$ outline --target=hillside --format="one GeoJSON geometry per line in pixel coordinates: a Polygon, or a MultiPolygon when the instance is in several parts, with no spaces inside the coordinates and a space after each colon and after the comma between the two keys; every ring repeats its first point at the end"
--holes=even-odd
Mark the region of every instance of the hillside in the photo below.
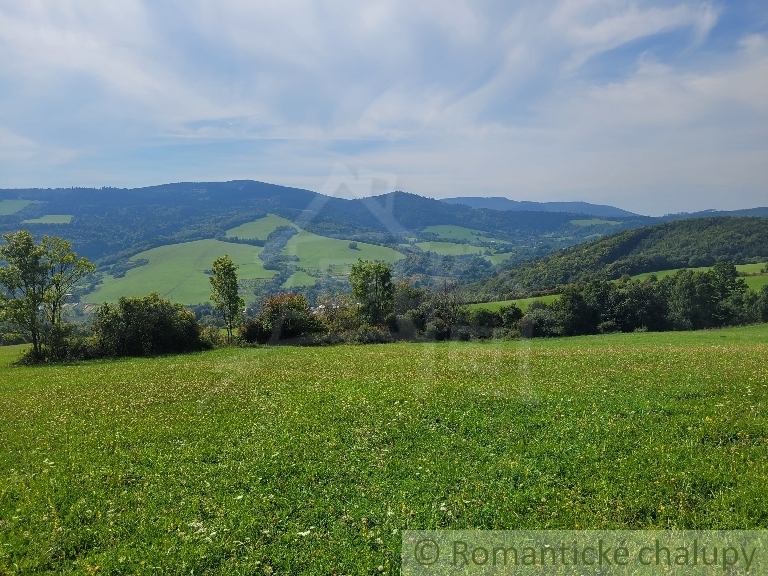
{"type": "Polygon", "coordinates": [[[509,211],[568,212],[607,217],[637,217],[637,214],[613,206],[593,204],[585,202],[552,202],[518,201],[502,197],[454,197],[441,200],[450,204],[461,204],[475,208],[480,208],[509,211]]]}
{"type": "MultiPolygon", "coordinates": [[[[0,218],[0,230],[7,231],[25,226],[38,233],[54,233],[66,236],[72,240],[77,251],[93,259],[108,258],[117,254],[127,256],[161,245],[216,237],[228,229],[271,213],[287,218],[309,232],[328,237],[385,244],[395,244],[415,235],[428,226],[441,225],[456,225],[479,230],[522,247],[543,241],[555,248],[581,242],[593,235],[611,232],[614,225],[599,224],[585,227],[571,222],[584,217],[565,213],[524,213],[478,210],[459,205],[452,206],[436,200],[400,192],[358,200],[333,198],[308,191],[254,182],[176,184],[132,190],[95,189],[3,191],[5,197],[38,201],[0,218]],[[52,215],[72,217],[51,219],[52,215]]],[[[622,230],[649,223],[649,219],[621,221],[622,230]]]]}
{"type": "Polygon", "coordinates": [[[625,274],[631,275],[685,267],[708,266],[723,258],[738,263],[768,258],[768,219],[751,217],[713,217],[681,220],[625,231],[590,242],[562,250],[521,264],[484,281],[468,286],[467,293],[480,298],[496,298],[528,291],[551,289],[568,283],[598,279],[615,279],[625,274]]]}
{"type": "MultiPolygon", "coordinates": [[[[262,247],[213,239],[207,239],[160,246],[137,254],[128,261],[146,263],[131,267],[121,275],[104,274],[103,281],[95,291],[81,298],[89,303],[114,302],[121,296],[139,296],[155,290],[162,297],[187,305],[208,302],[211,290],[207,271],[218,256],[228,254],[239,267],[238,272],[244,298],[251,302],[255,295],[253,291],[280,273],[273,267],[266,267],[261,255],[262,247]]],[[[314,284],[321,272],[329,271],[335,274],[345,274],[358,258],[384,261],[392,264],[404,256],[391,248],[358,242],[352,249],[347,241],[319,236],[298,228],[297,233],[287,241],[280,254],[290,259],[293,268],[286,273],[287,279],[276,286],[293,287],[314,284]]],[[[272,215],[226,230],[225,238],[265,241],[271,232],[279,226],[292,225],[289,220],[272,215]]]]}
{"type": "Polygon", "coordinates": [[[244,241],[252,246],[263,246],[263,234],[255,233],[274,218],[301,231],[280,253],[283,264],[263,269],[255,259],[259,250],[232,248],[245,267],[242,276],[259,298],[263,290],[312,285],[317,279],[342,273],[359,257],[404,262],[398,268],[398,275],[416,275],[422,283],[433,284],[448,278],[467,284],[489,276],[500,262],[517,262],[621,230],[636,228],[654,221],[643,217],[602,219],[574,213],[498,211],[451,204],[401,191],[357,200],[331,197],[305,190],[251,181],[226,182],[180,183],[134,189],[92,188],[0,190],[0,234],[28,228],[35,235],[58,235],[71,241],[76,252],[94,261],[103,276],[88,281],[90,291],[103,279],[102,290],[92,298],[113,300],[118,291],[134,294],[156,290],[189,304],[198,301],[208,282],[204,275],[213,250],[228,250],[219,243],[244,241]],[[161,264],[178,255],[178,266],[161,264]],[[350,241],[358,244],[358,250],[349,249],[350,241]]]}
{"type": "MultiPolygon", "coordinates": [[[[527,213],[470,208],[402,192],[395,192],[375,197],[353,200],[325,196],[311,191],[251,181],[233,181],[213,183],[179,183],[135,189],[28,189],[0,190],[0,233],[26,227],[38,234],[58,234],[70,239],[78,253],[107,264],[162,245],[214,238],[237,226],[272,213],[290,220],[305,230],[322,236],[381,244],[397,244],[417,235],[426,227],[450,225],[470,228],[521,247],[544,243],[553,249],[578,243],[595,236],[615,231],[616,224],[596,221],[585,227],[583,214],[552,212],[527,213]]],[[[647,218],[630,218],[619,221],[619,229],[635,228],[653,221],[647,218]]]]}
{"type": "MultiPolygon", "coordinates": [[[[244,265],[243,277],[256,292],[270,279],[269,290],[312,285],[319,278],[341,274],[358,257],[397,262],[396,273],[433,286],[449,278],[467,285],[501,274],[479,288],[484,295],[507,294],[511,288],[504,269],[567,247],[670,220],[707,220],[698,214],[670,216],[662,219],[633,215],[613,208],[582,203],[543,203],[535,210],[477,208],[401,192],[354,200],[332,197],[306,190],[252,181],[172,183],[136,189],[92,188],[0,190],[0,234],[26,228],[36,235],[58,235],[72,241],[75,251],[95,262],[103,275],[104,291],[96,296],[112,299],[117,289],[142,294],[154,289],[198,300],[207,282],[204,273],[213,250],[228,249],[219,243],[243,240],[252,246],[264,245],[258,229],[270,222],[268,215],[301,231],[281,252],[283,265],[262,269],[256,249],[232,248],[244,265]],[[180,253],[180,268],[160,264],[180,253]],[[356,242],[360,250],[349,249],[350,242],[356,242]],[[141,268],[135,262],[149,261],[141,268]]],[[[579,274],[579,270],[547,272],[555,278],[525,279],[523,286],[540,286],[579,274]]],[[[682,258],[674,257],[657,265],[668,269],[679,265],[682,258]]],[[[635,266],[630,269],[646,271],[648,266],[635,266]]],[[[505,199],[489,200],[524,205],[505,199]]]]}

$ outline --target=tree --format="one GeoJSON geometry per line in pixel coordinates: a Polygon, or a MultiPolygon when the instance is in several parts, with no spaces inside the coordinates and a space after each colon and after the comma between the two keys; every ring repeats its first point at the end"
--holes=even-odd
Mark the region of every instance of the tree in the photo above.
{"type": "Polygon", "coordinates": [[[0,269],[0,284],[5,288],[0,297],[0,311],[6,320],[29,334],[33,346],[32,353],[36,360],[42,357],[42,347],[46,340],[44,329],[47,324],[55,341],[48,344],[59,345],[58,338],[62,333],[62,311],[64,302],[69,292],[79,280],[95,271],[96,267],[85,258],[77,258],[70,242],[58,237],[43,237],[39,246],[29,231],[22,230],[15,233],[3,235],[6,246],[0,247],[0,260],[7,264],[0,269]]]}
{"type": "Polygon", "coordinates": [[[358,258],[358,263],[352,266],[349,280],[352,287],[352,296],[359,301],[362,314],[371,325],[382,325],[386,318],[393,313],[393,305],[394,287],[392,283],[392,268],[386,264],[379,262],[364,261],[358,258]]]}
{"type": "Polygon", "coordinates": [[[42,245],[49,267],[49,280],[44,299],[47,307],[49,321],[54,326],[61,324],[61,315],[65,299],[77,282],[96,271],[96,266],[84,257],[78,259],[76,254],[72,251],[72,243],[66,240],[58,237],[43,237],[42,245]]]}
{"type": "Polygon", "coordinates": [[[214,308],[222,312],[227,333],[227,341],[231,344],[234,328],[241,323],[243,309],[245,304],[244,299],[240,297],[238,292],[237,267],[227,254],[215,260],[212,267],[213,275],[210,279],[212,290],[210,298],[214,303],[214,308]]]}
{"type": "Polygon", "coordinates": [[[4,293],[0,297],[0,310],[7,321],[28,333],[32,341],[34,358],[38,359],[42,357],[42,321],[40,310],[43,306],[48,280],[49,267],[46,260],[44,247],[35,244],[34,238],[30,232],[23,230],[15,233],[2,235],[7,245],[0,247],[0,260],[4,261],[7,265],[0,268],[0,283],[4,288],[4,293]]]}

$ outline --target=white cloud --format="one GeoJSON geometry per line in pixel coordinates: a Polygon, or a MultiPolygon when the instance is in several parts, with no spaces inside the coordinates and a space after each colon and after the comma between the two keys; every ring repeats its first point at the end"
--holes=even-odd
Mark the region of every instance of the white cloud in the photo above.
{"type": "Polygon", "coordinates": [[[661,190],[709,187],[711,196],[688,194],[692,202],[731,202],[765,190],[764,154],[768,147],[768,46],[763,31],[744,31],[733,49],[705,52],[722,10],[735,9],[697,0],[564,0],[560,2],[431,0],[415,4],[401,0],[320,3],[307,0],[142,0],[115,0],[106,3],[87,0],[0,0],[0,81],[6,89],[0,97],[0,150],[26,150],[23,160],[0,176],[0,184],[148,184],[173,180],[251,177],[320,189],[336,163],[399,176],[398,186],[433,195],[508,194],[515,197],[601,200],[636,208],[646,201],[675,210],[677,200],[661,190]],[[583,65],[600,54],[609,69],[612,50],[663,34],[680,34],[686,58],[675,58],[665,48],[635,55],[635,64],[603,77],[583,73],[583,65]],[[18,137],[25,145],[3,145],[18,137]]]}

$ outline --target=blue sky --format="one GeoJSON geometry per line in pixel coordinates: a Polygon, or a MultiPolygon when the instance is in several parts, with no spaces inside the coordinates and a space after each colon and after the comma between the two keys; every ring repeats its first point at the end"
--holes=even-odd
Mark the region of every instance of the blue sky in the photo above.
{"type": "Polygon", "coordinates": [[[0,187],[107,186],[130,187],[170,182],[250,178],[343,195],[367,193],[401,189],[429,196],[504,196],[521,200],[580,200],[611,204],[646,214],[768,205],[768,2],[751,0],[729,2],[588,0],[534,1],[391,0],[316,2],[301,0],[110,0],[0,0],[0,187]]]}

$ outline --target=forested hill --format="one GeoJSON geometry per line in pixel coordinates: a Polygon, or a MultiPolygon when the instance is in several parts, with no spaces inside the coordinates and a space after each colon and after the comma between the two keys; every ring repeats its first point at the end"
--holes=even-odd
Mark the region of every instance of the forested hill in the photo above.
{"type": "Polygon", "coordinates": [[[488,279],[467,287],[468,291],[479,297],[496,298],[528,291],[545,290],[570,283],[600,279],[605,280],[616,279],[625,274],[631,275],[674,268],[708,266],[724,258],[736,263],[768,258],[768,218],[750,217],[710,217],[674,221],[625,231],[590,242],[561,250],[540,258],[525,262],[488,279]]]}
{"type": "Polygon", "coordinates": [[[510,211],[561,212],[579,213],[605,217],[633,217],[639,215],[613,206],[593,204],[579,201],[569,202],[553,202],[517,201],[502,197],[455,197],[443,199],[443,202],[451,204],[461,204],[476,208],[481,208],[510,211]]]}
{"type": "Polygon", "coordinates": [[[584,214],[515,212],[477,209],[462,205],[453,205],[413,194],[398,192],[357,200],[334,198],[306,190],[250,181],[233,181],[217,183],[178,183],[136,189],[90,188],[0,190],[0,199],[32,201],[20,211],[0,216],[0,233],[25,227],[37,234],[57,234],[71,239],[77,252],[95,260],[119,253],[124,256],[161,245],[214,237],[235,226],[273,213],[289,219],[308,231],[327,236],[385,244],[396,244],[432,225],[457,225],[481,231],[515,246],[550,249],[576,244],[593,236],[645,225],[653,220],[644,217],[616,218],[611,221],[585,219],[584,214]],[[34,223],[50,215],[67,215],[69,224],[34,223]]]}

